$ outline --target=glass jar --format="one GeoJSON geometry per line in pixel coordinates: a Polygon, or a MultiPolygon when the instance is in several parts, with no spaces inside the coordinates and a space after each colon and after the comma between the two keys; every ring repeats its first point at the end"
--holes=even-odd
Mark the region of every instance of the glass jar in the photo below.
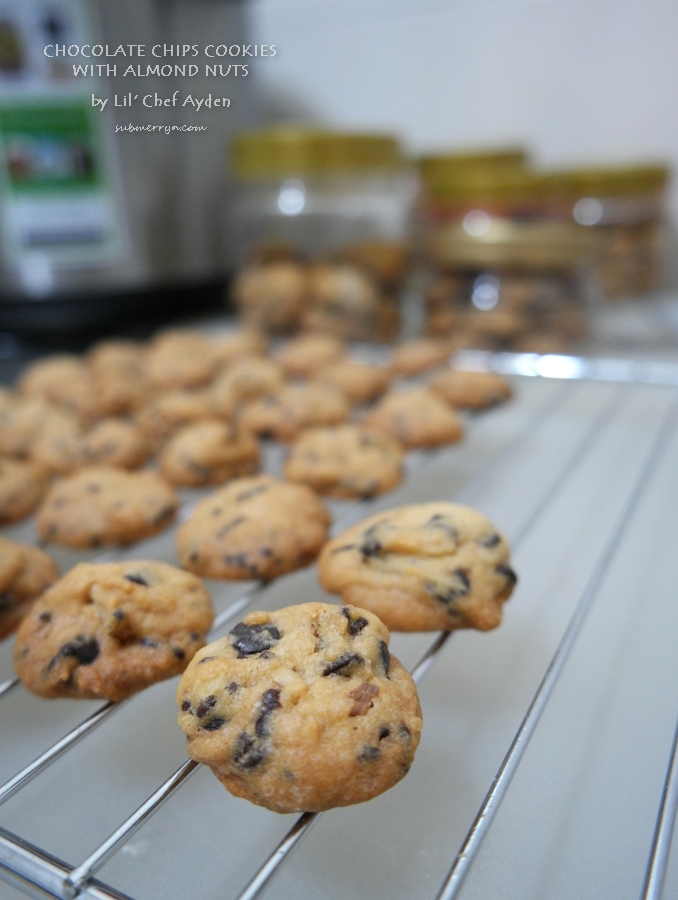
{"type": "Polygon", "coordinates": [[[417,183],[412,167],[406,162],[396,138],[390,135],[331,132],[293,128],[242,133],[231,144],[231,169],[236,183],[228,202],[228,252],[232,267],[239,273],[233,290],[236,302],[249,323],[273,332],[292,331],[305,326],[355,339],[394,338],[399,326],[399,294],[407,267],[409,230],[417,183]],[[275,317],[266,312],[276,307],[275,297],[256,305],[255,292],[241,291],[240,275],[248,275],[256,268],[259,296],[269,283],[273,295],[282,278],[295,283],[295,298],[287,304],[288,315],[275,317]]]}
{"type": "Polygon", "coordinates": [[[640,165],[632,167],[586,168],[551,172],[555,213],[590,231],[595,244],[595,270],[601,299],[613,300],[647,294],[661,286],[665,260],[667,236],[666,199],[669,169],[662,165],[640,165]]]}
{"type": "Polygon", "coordinates": [[[590,241],[571,225],[554,222],[512,222],[495,218],[481,234],[473,234],[459,222],[441,227],[430,237],[426,247],[428,277],[424,289],[425,333],[430,336],[449,338],[454,346],[483,349],[540,352],[563,352],[588,333],[588,306],[590,295],[590,241]]]}

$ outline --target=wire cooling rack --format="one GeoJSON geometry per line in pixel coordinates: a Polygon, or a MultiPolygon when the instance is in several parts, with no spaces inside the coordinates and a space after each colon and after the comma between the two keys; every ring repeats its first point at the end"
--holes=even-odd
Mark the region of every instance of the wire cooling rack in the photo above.
{"type": "MultiPolygon", "coordinates": [[[[208,770],[187,760],[174,702],[177,679],[155,686],[121,704],[40,700],[14,683],[9,640],[0,649],[0,897],[169,898],[381,898],[460,898],[476,900],[678,898],[678,869],[669,852],[678,796],[675,732],[678,709],[678,606],[675,583],[678,536],[678,434],[676,430],[678,366],[523,354],[470,355],[461,364],[494,368],[513,378],[517,398],[502,407],[469,417],[466,441],[438,451],[410,453],[405,485],[373,502],[331,503],[336,532],[374,512],[413,502],[447,499],[477,507],[508,536],[520,581],[498,630],[488,633],[392,635],[392,649],[418,681],[424,716],[423,738],[410,774],[395,787],[371,802],[318,815],[280,816],[230,796],[208,770]]],[[[213,637],[226,633],[247,608],[274,608],[311,600],[326,600],[313,567],[267,584],[208,582],[218,612],[213,637]]],[[[173,529],[124,551],[124,557],[175,560],[173,529]]],[[[34,525],[29,521],[3,531],[9,537],[34,542],[34,525]]],[[[55,551],[62,571],[83,557],[82,553],[55,551]]],[[[267,452],[267,469],[279,471],[283,451],[275,446],[267,452]]],[[[200,493],[183,492],[183,517],[200,493]]],[[[124,558],[114,549],[105,558],[124,558]]]]}

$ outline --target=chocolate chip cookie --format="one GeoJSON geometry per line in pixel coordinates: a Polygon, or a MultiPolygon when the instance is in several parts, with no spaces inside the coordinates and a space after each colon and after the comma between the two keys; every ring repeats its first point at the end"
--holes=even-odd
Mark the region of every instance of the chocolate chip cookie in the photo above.
{"type": "Polygon", "coordinates": [[[343,425],[334,427],[306,429],[290,447],[290,453],[284,465],[284,476],[292,481],[308,484],[321,494],[334,498],[372,497],[390,490],[401,482],[403,475],[404,449],[396,440],[385,433],[352,425],[343,425]]]}
{"type": "Polygon", "coordinates": [[[185,672],[178,687],[179,723],[186,735],[190,757],[208,765],[230,793],[279,813],[325,810],[369,800],[396,784],[409,771],[420,737],[422,718],[416,688],[410,675],[388,650],[389,632],[377,617],[361,609],[310,602],[273,612],[252,612],[226,636],[199,651],[185,672]]]}
{"type": "Polygon", "coordinates": [[[392,364],[394,371],[403,376],[412,376],[429,370],[447,362],[450,354],[450,350],[447,341],[431,338],[420,338],[405,342],[394,349],[392,357],[392,364]]]}
{"type": "Polygon", "coordinates": [[[34,602],[60,575],[55,562],[48,554],[38,548],[23,544],[0,537],[0,640],[15,630],[34,602]]]}
{"type": "Polygon", "coordinates": [[[379,397],[387,390],[392,378],[392,373],[389,367],[371,364],[350,359],[346,359],[332,364],[320,371],[315,379],[322,384],[327,384],[342,391],[352,403],[368,403],[379,397]]]}
{"type": "Polygon", "coordinates": [[[346,347],[342,341],[329,335],[308,333],[289,340],[275,353],[275,358],[289,376],[296,377],[308,377],[322,368],[343,358],[346,353],[346,347]]]}
{"type": "Polygon", "coordinates": [[[438,374],[430,380],[429,387],[451,405],[458,408],[481,409],[496,405],[512,397],[512,388],[508,381],[498,374],[493,372],[465,371],[449,369],[438,374]]]}
{"type": "Polygon", "coordinates": [[[189,487],[221,484],[231,479],[255,473],[259,470],[261,456],[257,440],[251,433],[241,427],[214,420],[206,420],[186,426],[172,436],[161,452],[159,459],[161,473],[172,484],[189,487]]]}
{"type": "Polygon", "coordinates": [[[295,438],[304,427],[316,425],[333,425],[345,421],[349,413],[349,404],[344,394],[328,385],[310,383],[289,385],[274,393],[258,398],[246,406],[240,416],[241,423],[256,434],[263,438],[271,438],[281,441],[289,441],[295,438]]]}
{"type": "Polygon", "coordinates": [[[18,521],[30,514],[39,504],[47,488],[48,480],[48,470],[43,466],[32,461],[0,456],[0,524],[6,524],[18,521]]]}
{"type": "Polygon", "coordinates": [[[192,516],[180,528],[177,535],[178,557],[184,567],[205,577],[230,579],[269,579],[307,565],[314,559],[327,537],[330,515],[314,491],[305,485],[282,482],[270,475],[261,475],[256,477],[236,479],[198,503],[192,516]]]}
{"type": "Polygon", "coordinates": [[[128,544],[159,532],[170,524],[174,517],[178,502],[173,488],[158,473],[147,471],[133,472],[107,467],[89,467],[56,482],[49,490],[38,511],[37,524],[38,532],[43,541],[80,548],[128,544]]]}
{"type": "Polygon", "coordinates": [[[431,447],[458,442],[463,437],[465,429],[461,418],[447,403],[429,389],[423,388],[414,388],[409,390],[388,392],[363,418],[362,424],[384,431],[398,440],[407,448],[431,447]]]}
{"type": "Polygon", "coordinates": [[[195,653],[205,642],[205,635],[213,620],[211,599],[201,580],[196,576],[163,562],[135,561],[119,563],[85,563],[75,566],[38,599],[18,630],[14,657],[17,675],[31,691],[43,697],[100,698],[112,701],[119,701],[149,685],[182,672],[195,653]]]}
{"type": "Polygon", "coordinates": [[[371,610],[392,630],[407,631],[452,630],[462,628],[489,630],[500,625],[503,604],[511,594],[518,579],[509,564],[509,548],[505,539],[485,517],[471,508],[449,503],[440,502],[406,506],[377,514],[349,529],[324,547],[319,559],[319,580],[326,590],[340,595],[344,601],[371,610]]]}

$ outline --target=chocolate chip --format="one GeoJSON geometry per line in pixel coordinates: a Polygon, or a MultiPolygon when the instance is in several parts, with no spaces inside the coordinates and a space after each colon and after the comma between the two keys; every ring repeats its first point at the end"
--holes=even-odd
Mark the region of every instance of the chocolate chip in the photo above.
{"type": "Polygon", "coordinates": [[[38,617],[39,621],[46,623],[50,622],[52,619],[52,613],[48,612],[44,612],[40,613],[38,617]]]}
{"type": "Polygon", "coordinates": [[[365,715],[369,709],[373,707],[372,699],[379,694],[379,688],[375,685],[371,683],[365,682],[355,689],[349,692],[348,696],[356,701],[349,713],[349,717],[353,717],[365,715]]]}
{"type": "Polygon", "coordinates": [[[180,660],[185,658],[186,655],[184,650],[182,648],[178,647],[173,647],[172,650],[175,657],[180,660]]]}
{"type": "Polygon", "coordinates": [[[379,735],[379,740],[385,739],[389,736],[391,732],[389,727],[387,726],[383,726],[380,728],[379,735]]]}
{"type": "Polygon", "coordinates": [[[500,575],[507,579],[506,580],[515,585],[517,582],[517,575],[510,566],[501,564],[496,567],[495,571],[500,575]]]}
{"type": "Polygon", "coordinates": [[[384,674],[388,674],[390,667],[390,662],[391,658],[389,649],[385,641],[379,641],[379,650],[380,658],[384,670],[384,674]]]}
{"type": "Polygon", "coordinates": [[[233,760],[238,767],[244,769],[254,768],[262,762],[265,757],[265,750],[255,742],[253,738],[243,731],[238,737],[235,751],[233,755],[233,760]]]}
{"type": "Polygon", "coordinates": [[[381,752],[379,748],[374,746],[366,745],[361,751],[359,755],[359,760],[364,762],[369,761],[375,761],[381,758],[381,752]]]}
{"type": "Polygon", "coordinates": [[[332,550],[332,555],[349,550],[355,548],[355,544],[347,544],[349,545],[344,545],[339,547],[332,550]]]}
{"type": "Polygon", "coordinates": [[[225,555],[224,559],[227,564],[230,565],[236,566],[237,568],[244,569],[247,567],[247,556],[243,552],[238,554],[229,554],[225,555]]]}
{"type": "Polygon", "coordinates": [[[59,654],[63,657],[73,657],[82,665],[89,665],[95,661],[100,652],[100,647],[97,639],[87,639],[82,635],[78,635],[75,640],[65,644],[61,649],[59,654]]]}
{"type": "Polygon", "coordinates": [[[440,514],[434,514],[424,527],[435,528],[445,531],[453,540],[458,540],[458,531],[451,523],[446,520],[444,515],[440,514]]]}
{"type": "Polygon", "coordinates": [[[227,523],[220,529],[216,532],[215,536],[218,538],[222,538],[231,530],[246,520],[246,516],[239,516],[227,523]]]}
{"type": "Polygon", "coordinates": [[[268,547],[265,547],[260,550],[260,555],[266,558],[269,558],[273,556],[273,552],[272,548],[268,547]]]}
{"type": "Polygon", "coordinates": [[[322,673],[323,676],[339,673],[344,675],[349,673],[345,671],[354,666],[365,663],[363,657],[355,653],[349,652],[330,662],[326,665],[322,673]]]}
{"type": "Polygon", "coordinates": [[[273,624],[247,625],[241,622],[236,625],[228,635],[230,643],[238,651],[241,657],[265,651],[274,646],[281,637],[279,630],[273,624]]]}
{"type": "Polygon", "coordinates": [[[191,704],[190,700],[184,700],[181,705],[181,710],[183,711],[187,711],[191,708],[191,704]]]}
{"type": "Polygon", "coordinates": [[[198,706],[196,710],[196,714],[198,718],[203,718],[208,711],[216,705],[216,698],[214,695],[210,695],[202,700],[198,706]]]}
{"type": "Polygon", "coordinates": [[[269,484],[263,484],[245,491],[240,494],[236,496],[235,501],[238,502],[248,499],[261,493],[269,489],[269,484]]]}
{"type": "Polygon", "coordinates": [[[212,732],[218,730],[223,727],[226,723],[225,719],[220,717],[216,717],[200,726],[205,730],[212,732]]]}
{"type": "Polygon", "coordinates": [[[127,580],[133,583],[143,586],[148,586],[148,583],[140,574],[134,573],[130,574],[125,574],[124,577],[127,580]]]}
{"type": "Polygon", "coordinates": [[[383,550],[383,546],[380,541],[375,538],[369,538],[360,548],[362,556],[366,558],[378,555],[383,550]]]}
{"type": "Polygon", "coordinates": [[[268,736],[268,720],[272,712],[281,706],[279,700],[280,694],[280,690],[271,688],[264,692],[259,703],[259,714],[255,722],[255,734],[260,738],[268,736]]]}
{"type": "Polygon", "coordinates": [[[196,641],[200,640],[200,634],[197,632],[191,632],[189,636],[191,641],[195,642],[196,641]]]}
{"type": "MultiPolygon", "coordinates": [[[[231,682],[227,685],[226,689],[228,693],[236,693],[239,688],[239,685],[235,682],[231,682]]],[[[211,659],[213,657],[207,657],[211,659]]]]}
{"type": "Polygon", "coordinates": [[[353,620],[350,617],[350,610],[345,607],[342,610],[342,614],[348,619],[349,623],[348,630],[351,635],[354,636],[358,634],[369,624],[367,619],[363,617],[359,617],[353,620]]]}
{"type": "Polygon", "coordinates": [[[190,553],[189,557],[189,561],[193,563],[197,562],[199,558],[199,553],[195,550],[194,550],[190,553]]]}
{"type": "Polygon", "coordinates": [[[144,646],[151,648],[158,648],[158,643],[152,639],[147,637],[143,637],[139,639],[139,643],[144,646]]]}
{"type": "Polygon", "coordinates": [[[491,533],[478,540],[478,543],[482,546],[487,548],[491,548],[497,546],[501,540],[500,536],[496,533],[491,533]]]}

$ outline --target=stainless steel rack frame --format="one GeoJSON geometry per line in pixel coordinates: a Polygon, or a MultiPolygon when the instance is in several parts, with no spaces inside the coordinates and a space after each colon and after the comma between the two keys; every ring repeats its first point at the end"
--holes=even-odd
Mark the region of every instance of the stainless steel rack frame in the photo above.
{"type": "MultiPolygon", "coordinates": [[[[400,489],[371,502],[331,504],[337,532],[370,513],[412,502],[447,498],[479,508],[510,538],[519,583],[499,629],[489,633],[392,635],[392,651],[416,674],[426,723],[415,764],[400,785],[366,804],[317,815],[279,816],[229,796],[206,768],[187,762],[183,737],[176,724],[175,680],[154,686],[122,704],[40,700],[13,682],[10,640],[0,648],[0,897],[163,898],[379,898],[461,898],[465,900],[678,898],[678,864],[669,852],[678,796],[675,734],[678,711],[678,606],[674,582],[678,543],[678,365],[524,354],[465,354],[459,364],[502,371],[513,380],[517,397],[505,406],[468,417],[468,437],[457,446],[408,456],[408,479],[400,489]]],[[[246,608],[269,608],[325,597],[312,567],[269,584],[209,582],[219,616],[214,635],[225,633],[246,608]]],[[[172,530],[124,551],[124,557],[175,560],[172,530]]],[[[32,520],[2,531],[25,542],[36,539],[32,520]]],[[[84,555],[56,550],[63,571],[84,555]]],[[[282,459],[280,447],[269,451],[266,467],[276,472],[282,459]]],[[[184,491],[184,516],[201,493],[184,491]]]]}

